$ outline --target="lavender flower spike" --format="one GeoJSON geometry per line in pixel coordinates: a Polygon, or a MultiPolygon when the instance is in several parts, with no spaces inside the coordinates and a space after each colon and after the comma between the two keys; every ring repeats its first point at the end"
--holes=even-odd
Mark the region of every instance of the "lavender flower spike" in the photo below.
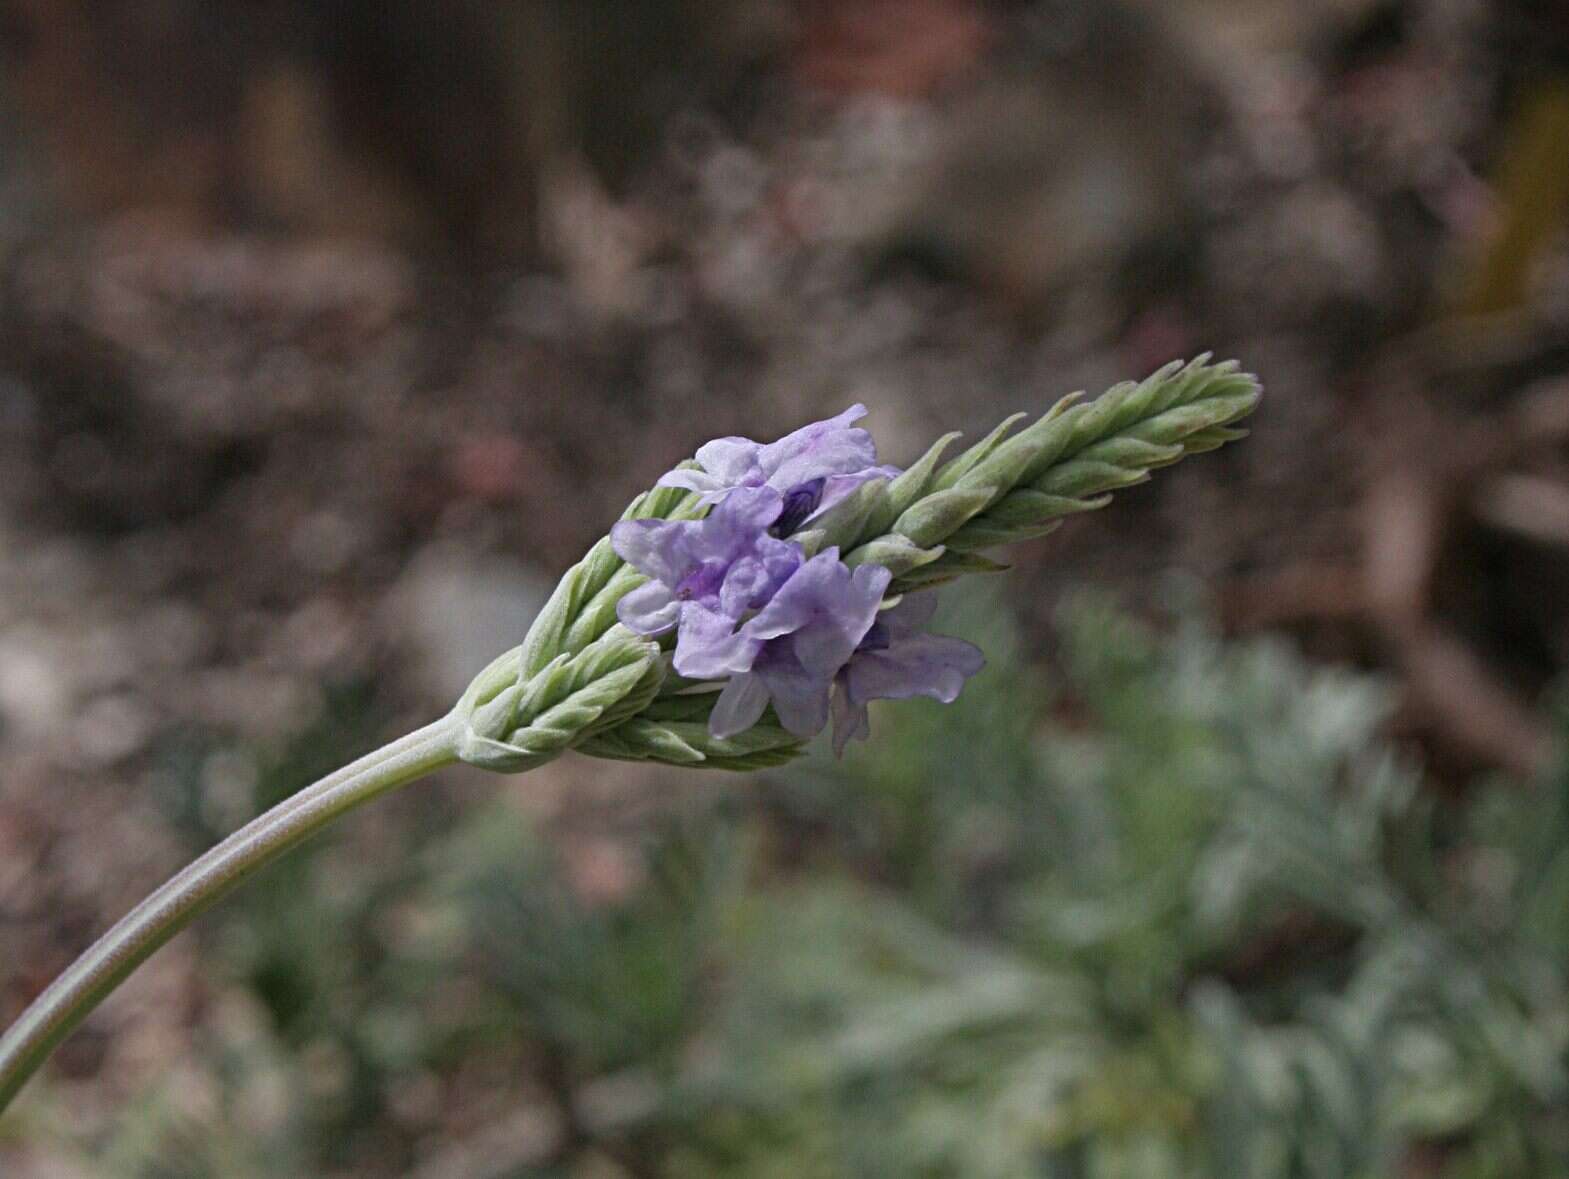
{"type": "Polygon", "coordinates": [[[659,486],[684,488],[699,492],[706,503],[719,501],[738,488],[765,486],[775,489],[784,497],[784,507],[772,530],[778,535],[787,537],[813,516],[832,506],[860,485],[874,478],[892,478],[900,473],[897,467],[877,465],[875,445],[868,431],[851,425],[867,414],[865,405],[856,404],[837,416],[805,426],[772,443],[764,444],[741,437],[726,437],[706,443],[695,453],[702,470],[676,469],[659,479],[659,486]]]}
{"type": "Polygon", "coordinates": [[[611,544],[618,556],[653,580],[623,596],[617,605],[617,616],[628,629],[645,636],[659,634],[680,623],[684,643],[689,632],[731,630],[744,613],[761,607],[803,562],[800,547],[769,535],[767,531],[783,510],[783,498],[775,489],[755,486],[734,494],[699,521],[643,519],[619,522],[611,529],[611,544]]]}
{"type": "Polygon", "coordinates": [[[733,641],[713,645],[700,659],[676,660],[678,672],[696,678],[730,677],[711,713],[709,728],[714,737],[727,738],[748,729],[759,721],[771,699],[783,728],[802,738],[817,734],[827,725],[831,684],[872,626],[892,575],[883,567],[864,565],[852,571],[839,560],[838,550],[831,547],[803,564],[757,615],[742,626],[733,641]]]}
{"type": "Polygon", "coordinates": [[[837,674],[833,708],[835,754],[840,756],[851,739],[864,739],[870,734],[867,704],[871,699],[906,699],[922,695],[948,704],[957,698],[966,680],[981,670],[985,662],[982,652],[971,643],[952,637],[923,633],[936,607],[936,594],[910,594],[896,606],[881,613],[861,641],[851,659],[837,674]]]}

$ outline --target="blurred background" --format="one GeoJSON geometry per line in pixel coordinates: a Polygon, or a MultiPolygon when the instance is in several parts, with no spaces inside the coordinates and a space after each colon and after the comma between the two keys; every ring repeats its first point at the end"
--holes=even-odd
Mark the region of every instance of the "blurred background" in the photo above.
{"type": "Polygon", "coordinates": [[[955,706],[887,709],[866,749],[745,780],[569,759],[517,780],[455,770],[355,816],[258,879],[157,957],[63,1049],[0,1125],[6,1179],[857,1177],[1497,1177],[1569,1175],[1569,775],[1558,768],[1569,612],[1569,6],[1531,0],[447,0],[0,0],[0,1022],[8,1022],[100,930],[184,861],[315,776],[444,709],[630,498],[708,436],[769,436],[865,400],[887,460],[909,462],[943,429],[975,430],[1208,348],[1240,358],[1268,388],[1249,441],[1188,462],[1014,556],[1015,571],[947,606],[946,627],[984,643],[992,663],[955,706]]]}

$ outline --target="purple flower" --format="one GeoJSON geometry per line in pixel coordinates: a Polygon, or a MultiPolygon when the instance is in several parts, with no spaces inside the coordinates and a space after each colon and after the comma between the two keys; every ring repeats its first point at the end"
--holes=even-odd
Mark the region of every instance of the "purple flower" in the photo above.
{"type": "Polygon", "coordinates": [[[840,755],[851,739],[865,739],[869,733],[868,701],[875,699],[904,699],[919,695],[950,703],[957,697],[965,682],[984,667],[984,657],[977,647],[960,639],[923,633],[936,607],[936,595],[928,593],[908,596],[898,606],[882,612],[864,635],[852,657],[836,676],[837,689],[833,703],[835,753],[840,755]]]}
{"type": "Polygon", "coordinates": [[[639,635],[656,635],[677,627],[673,669],[690,680],[726,680],[710,714],[709,730],[717,737],[730,737],[755,726],[771,703],[783,727],[802,738],[820,733],[833,715],[835,751],[868,732],[868,700],[926,695],[949,703],[984,663],[977,649],[964,641],[921,633],[935,602],[926,594],[879,613],[893,574],[870,563],[851,570],[832,546],[807,561],[799,545],[782,538],[868,480],[898,473],[878,465],[869,434],[851,425],[867,412],[858,404],[835,418],[812,424],[770,445],[732,437],[709,442],[697,452],[702,470],[675,470],[659,483],[695,490],[712,509],[701,521],[637,520],[615,524],[610,537],[615,552],[651,580],[617,602],[618,618],[639,635]]]}
{"type": "Polygon", "coordinates": [[[621,598],[616,611],[622,623],[639,634],[654,636],[680,624],[676,660],[692,645],[703,646],[731,633],[742,615],[763,606],[803,563],[799,546],[767,534],[783,509],[783,497],[771,487],[742,488],[698,521],[639,520],[618,522],[611,530],[611,544],[618,555],[652,580],[621,598]]]}
{"type": "Polygon", "coordinates": [[[712,634],[692,645],[685,660],[678,650],[675,668],[684,675],[706,679],[730,677],[711,713],[710,730],[718,737],[734,736],[756,724],[771,700],[784,728],[804,738],[820,732],[828,722],[831,684],[876,620],[878,608],[892,576],[887,569],[869,564],[852,571],[839,560],[837,548],[829,548],[803,564],[761,611],[731,635],[712,634]]]}
{"type": "Polygon", "coordinates": [[[701,493],[705,502],[717,502],[738,488],[768,486],[783,496],[784,506],[772,529],[777,536],[788,536],[812,517],[845,497],[858,486],[874,478],[890,478],[899,473],[896,467],[877,465],[875,445],[868,431],[850,425],[867,414],[865,406],[858,404],[833,418],[810,424],[772,443],[764,444],[740,437],[727,437],[708,442],[695,453],[702,470],[673,470],[661,478],[658,485],[685,488],[701,493]]]}

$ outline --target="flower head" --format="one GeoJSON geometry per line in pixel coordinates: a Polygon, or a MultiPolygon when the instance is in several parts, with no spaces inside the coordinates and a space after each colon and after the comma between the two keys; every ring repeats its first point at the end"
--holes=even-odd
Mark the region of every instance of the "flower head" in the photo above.
{"type": "Polygon", "coordinates": [[[935,593],[907,595],[896,607],[881,612],[847,663],[836,675],[836,691],[833,702],[834,748],[840,754],[851,739],[865,739],[869,733],[868,702],[873,699],[905,699],[922,695],[948,704],[957,698],[966,680],[981,670],[985,661],[981,651],[971,643],[955,638],[924,633],[937,604],[935,593]]]}
{"type": "Polygon", "coordinates": [[[899,473],[898,468],[877,465],[874,441],[866,430],[851,425],[867,413],[865,406],[858,403],[835,417],[807,425],[772,443],[765,444],[741,437],[726,437],[707,443],[695,453],[701,470],[677,469],[660,478],[659,486],[686,488],[700,493],[705,502],[718,502],[739,488],[770,487],[783,497],[782,511],[771,527],[778,536],[789,536],[811,517],[832,506],[862,484],[874,478],[890,478],[899,473]]]}
{"type": "Polygon", "coordinates": [[[801,737],[814,735],[827,726],[831,685],[873,624],[891,576],[885,568],[865,564],[852,571],[839,560],[838,550],[831,547],[803,564],[761,611],[731,635],[706,647],[701,659],[676,660],[678,672],[698,678],[730,677],[713,709],[709,726],[715,736],[724,737],[745,731],[759,720],[771,700],[784,728],[801,737]]]}
{"type": "Polygon", "coordinates": [[[627,594],[617,604],[617,617],[630,629],[641,635],[657,635],[680,623],[683,641],[689,631],[713,630],[722,623],[728,631],[746,611],[759,609],[802,563],[800,546],[772,537],[767,531],[783,511],[783,497],[771,487],[742,488],[699,521],[644,519],[620,522],[611,529],[611,545],[620,557],[652,580],[627,594]]]}
{"type": "Polygon", "coordinates": [[[1068,515],[1104,506],[1112,492],[1146,479],[1150,470],[1241,437],[1234,426],[1259,400],[1258,382],[1232,364],[1210,365],[1206,357],[1112,389],[1094,405],[1076,405],[1071,397],[1019,430],[1013,417],[957,456],[943,460],[954,434],[942,438],[905,472],[878,465],[860,405],[768,444],[737,437],[714,440],[628,512],[630,518],[571,572],[536,621],[522,650],[521,667],[533,676],[562,674],[553,662],[607,638],[611,601],[625,626],[645,636],[676,628],[672,678],[645,712],[588,737],[580,746],[604,756],[653,758],[687,764],[762,764],[834,721],[836,749],[867,733],[869,700],[925,696],[949,703],[984,663],[977,649],[959,640],[924,633],[933,599],[923,591],[966,574],[1001,569],[983,551],[1048,532],[1068,515]],[[669,523],[665,516],[709,510],[706,520],[669,523]],[[819,523],[812,520],[854,491],[854,500],[819,523]],[[707,681],[718,693],[689,691],[691,680],[707,681]]]}

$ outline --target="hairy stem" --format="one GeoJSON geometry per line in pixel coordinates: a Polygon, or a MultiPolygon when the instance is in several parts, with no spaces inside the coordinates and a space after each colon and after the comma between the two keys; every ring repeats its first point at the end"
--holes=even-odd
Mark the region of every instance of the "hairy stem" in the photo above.
{"type": "Polygon", "coordinates": [[[376,750],[283,801],[201,856],[131,910],[54,981],[0,1038],[0,1114],[60,1042],[146,959],[200,914],[254,872],[284,854],[347,811],[455,761],[458,726],[451,715],[376,750]]]}

